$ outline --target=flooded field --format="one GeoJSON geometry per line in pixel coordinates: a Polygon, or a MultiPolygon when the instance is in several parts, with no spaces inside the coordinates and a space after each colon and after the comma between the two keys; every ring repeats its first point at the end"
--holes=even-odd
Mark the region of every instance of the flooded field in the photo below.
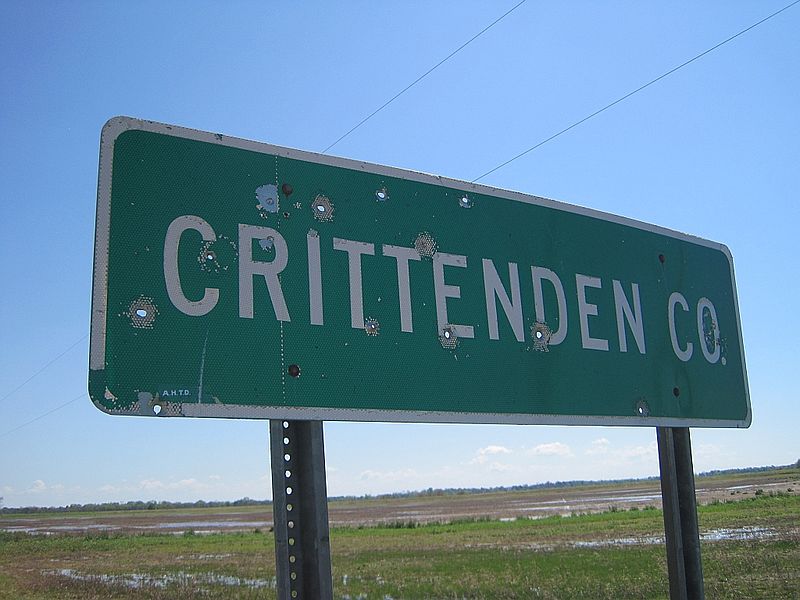
{"type": "MultiPolygon", "coordinates": [[[[399,523],[440,523],[478,518],[503,521],[525,518],[535,519],[556,515],[564,516],[661,506],[660,488],[657,479],[621,484],[585,485],[524,491],[333,500],[329,505],[329,519],[332,527],[360,527],[399,523]]],[[[181,534],[188,531],[198,534],[263,530],[272,527],[271,506],[189,509],[165,509],[84,514],[56,513],[29,515],[0,515],[0,531],[47,535],[68,533],[84,534],[96,531],[133,533],[162,532],[181,534]]],[[[700,505],[778,492],[792,494],[800,494],[800,483],[779,475],[760,474],[738,475],[735,479],[707,477],[697,479],[697,498],[700,505]]]]}
{"type": "MultiPolygon", "coordinates": [[[[668,598],[668,589],[660,497],[657,480],[640,482],[477,494],[450,494],[392,498],[334,500],[330,505],[334,597],[338,600],[391,600],[425,598],[511,599],[546,598],[668,598]]],[[[269,506],[127,511],[110,513],[1,515],[0,521],[0,599],[172,598],[275,598],[274,544],[269,506]]],[[[800,598],[800,469],[788,469],[761,474],[703,478],[698,481],[699,515],[706,593],[708,598],[800,598]]]]}

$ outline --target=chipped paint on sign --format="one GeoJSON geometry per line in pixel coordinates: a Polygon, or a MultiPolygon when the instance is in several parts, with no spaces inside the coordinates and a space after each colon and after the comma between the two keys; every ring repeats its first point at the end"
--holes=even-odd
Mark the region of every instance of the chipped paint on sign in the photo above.
{"type": "Polygon", "coordinates": [[[365,320],[364,328],[366,333],[370,336],[378,336],[380,332],[380,325],[377,319],[369,318],[365,320]]]}
{"type": "Polygon", "coordinates": [[[134,328],[145,329],[150,329],[153,327],[158,311],[151,297],[141,295],[131,302],[126,314],[134,328]]]}
{"type": "Polygon", "coordinates": [[[313,215],[316,220],[323,222],[328,222],[333,220],[334,206],[327,196],[321,194],[316,196],[311,205],[313,215]]]}
{"type": "Polygon", "coordinates": [[[277,186],[273,184],[265,184],[256,188],[255,193],[257,201],[258,201],[257,208],[266,213],[277,213],[279,208],[277,186]]]}
{"type": "Polygon", "coordinates": [[[427,258],[432,258],[435,253],[437,252],[438,248],[437,242],[429,232],[425,231],[418,234],[414,241],[414,248],[420,257],[427,258]]]}

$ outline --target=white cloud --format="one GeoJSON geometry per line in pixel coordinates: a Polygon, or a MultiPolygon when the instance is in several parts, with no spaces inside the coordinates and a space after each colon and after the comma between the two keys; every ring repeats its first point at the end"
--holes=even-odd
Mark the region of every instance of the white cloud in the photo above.
{"type": "Polygon", "coordinates": [[[551,442],[553,443],[540,444],[529,450],[527,453],[534,456],[551,456],[568,457],[572,456],[572,452],[569,446],[560,442],[551,442]]]}
{"type": "MultiPolygon", "coordinates": [[[[107,494],[118,494],[122,493],[132,497],[141,492],[153,493],[162,492],[179,492],[183,491],[200,492],[211,489],[211,484],[201,482],[194,478],[189,478],[175,481],[169,481],[165,482],[157,479],[144,479],[134,483],[125,482],[121,485],[106,484],[97,488],[98,491],[107,494]]],[[[210,480],[220,479],[211,475],[210,480]]]]}
{"type": "Polygon", "coordinates": [[[513,453],[513,451],[505,446],[495,445],[491,445],[478,449],[474,458],[466,464],[478,464],[483,465],[489,462],[490,457],[500,455],[508,455],[513,453]]]}
{"type": "Polygon", "coordinates": [[[618,451],[617,453],[621,458],[628,459],[636,459],[657,458],[658,452],[657,442],[654,441],[646,445],[632,446],[628,446],[618,451]]]}
{"type": "Polygon", "coordinates": [[[47,486],[43,480],[35,480],[32,485],[27,491],[31,493],[39,493],[47,491],[47,486]]]}
{"type": "Polygon", "coordinates": [[[148,491],[157,490],[161,490],[166,487],[164,483],[158,480],[148,479],[140,481],[138,485],[134,485],[134,489],[146,490],[148,491]]]}
{"type": "Polygon", "coordinates": [[[586,450],[585,454],[590,455],[600,455],[608,453],[610,445],[610,441],[606,438],[600,438],[591,442],[590,448],[586,450]]]}
{"type": "Polygon", "coordinates": [[[419,474],[413,469],[408,468],[392,471],[378,471],[369,469],[365,470],[360,473],[360,480],[366,480],[397,481],[401,481],[415,477],[419,474]]]}
{"type": "Polygon", "coordinates": [[[496,445],[490,445],[478,450],[478,453],[484,455],[507,454],[511,454],[512,450],[508,449],[507,447],[496,445]]]}
{"type": "Polygon", "coordinates": [[[600,438],[593,441],[585,452],[585,455],[593,458],[594,464],[606,467],[630,467],[646,463],[657,464],[658,458],[658,448],[656,440],[646,444],[624,446],[619,448],[613,446],[607,438],[600,438]]]}
{"type": "Polygon", "coordinates": [[[193,490],[197,491],[205,489],[209,486],[200,482],[194,478],[189,478],[176,481],[164,482],[157,480],[145,480],[141,482],[141,489],[150,490],[169,490],[173,491],[178,490],[193,490]]]}
{"type": "Polygon", "coordinates": [[[208,488],[208,484],[202,483],[196,479],[191,478],[189,479],[183,479],[176,482],[172,485],[171,489],[183,489],[202,490],[208,488]]]}

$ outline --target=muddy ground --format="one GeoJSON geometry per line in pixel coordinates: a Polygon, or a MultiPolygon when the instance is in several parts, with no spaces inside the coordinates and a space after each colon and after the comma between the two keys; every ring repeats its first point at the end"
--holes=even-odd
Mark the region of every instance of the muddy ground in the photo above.
{"type": "MultiPolygon", "coordinates": [[[[409,496],[394,498],[372,498],[332,500],[329,505],[329,519],[332,527],[343,526],[353,527],[392,523],[424,523],[487,518],[495,520],[506,520],[622,510],[661,506],[660,484],[658,480],[595,484],[523,491],[409,496]]],[[[24,532],[43,535],[71,533],[82,535],[93,532],[143,532],[205,533],[267,529],[272,526],[272,512],[270,506],[188,509],[165,509],[83,514],[57,513],[18,515],[0,515],[0,530],[24,532]]],[[[700,504],[742,499],[759,494],[781,493],[800,494],[800,477],[797,470],[697,478],[697,499],[700,504]]]]}

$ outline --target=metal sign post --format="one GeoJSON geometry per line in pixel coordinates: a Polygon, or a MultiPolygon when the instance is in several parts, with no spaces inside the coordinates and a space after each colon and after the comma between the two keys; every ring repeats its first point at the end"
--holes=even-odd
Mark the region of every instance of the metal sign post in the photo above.
{"type": "Polygon", "coordinates": [[[270,441],[278,599],[283,600],[328,600],[332,598],[332,585],[324,451],[323,429],[321,421],[292,421],[270,420],[270,441]]]}
{"type": "Polygon", "coordinates": [[[670,593],[671,600],[704,600],[704,589],[696,501],[689,428],[663,428],[657,428],[662,497],[668,566],[670,593]]]}

